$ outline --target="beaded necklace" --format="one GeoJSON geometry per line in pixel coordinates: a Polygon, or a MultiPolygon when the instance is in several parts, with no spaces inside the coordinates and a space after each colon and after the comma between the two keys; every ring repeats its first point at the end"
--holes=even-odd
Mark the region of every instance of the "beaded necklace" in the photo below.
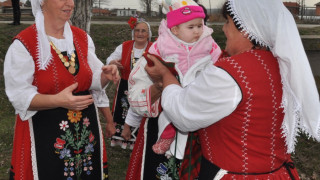
{"type": "MultiPolygon", "coordinates": [[[[131,53],[131,64],[132,68],[136,65],[136,61],[137,61],[134,55],[134,50],[135,44],[134,42],[133,47],[131,53]]],[[[145,52],[145,50],[148,44],[148,41],[147,43],[143,49],[143,51],[142,56],[145,52]]],[[[137,59],[139,59],[138,57],[137,59]]]]}
{"type": "Polygon", "coordinates": [[[51,47],[54,49],[61,61],[71,74],[74,74],[75,73],[77,68],[76,65],[75,60],[76,56],[74,52],[70,55],[68,53],[68,59],[65,57],[63,55],[59,49],[57,48],[56,47],[51,40],[49,40],[51,47]]]}

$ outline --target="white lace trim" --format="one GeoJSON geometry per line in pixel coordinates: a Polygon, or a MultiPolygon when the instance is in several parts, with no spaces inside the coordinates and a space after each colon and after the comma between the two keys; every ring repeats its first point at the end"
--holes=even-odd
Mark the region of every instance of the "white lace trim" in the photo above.
{"type": "Polygon", "coordinates": [[[32,122],[32,118],[31,117],[28,121],[29,125],[30,136],[31,144],[31,157],[32,165],[32,169],[34,180],[38,180],[39,179],[38,174],[37,164],[36,155],[35,143],[34,134],[33,126],[32,122]]]}
{"type": "Polygon", "coordinates": [[[143,151],[142,160],[141,175],[141,180],[145,179],[144,178],[143,176],[144,172],[145,159],[146,151],[147,135],[148,128],[147,130],[149,118],[146,119],[143,129],[144,127],[144,144],[143,151]]]}
{"type": "Polygon", "coordinates": [[[103,157],[104,147],[103,138],[103,134],[100,122],[99,114],[97,106],[95,104],[95,108],[97,117],[97,122],[99,130],[99,135],[100,145],[99,149],[100,147],[100,157],[101,163],[100,161],[101,167],[101,180],[105,179],[103,177],[104,174],[103,169],[103,157]]]}
{"type": "Polygon", "coordinates": [[[288,88],[287,81],[286,83],[284,78],[282,78],[283,92],[283,94],[281,106],[284,110],[284,114],[293,114],[291,118],[293,121],[291,120],[290,122],[290,118],[285,116],[284,120],[282,124],[282,133],[284,138],[285,136],[285,140],[287,147],[287,153],[291,153],[294,152],[296,143],[297,143],[297,136],[299,136],[300,121],[303,119],[301,114],[302,112],[301,104],[299,104],[290,88],[288,88]],[[292,107],[291,108],[289,102],[292,102],[291,106],[294,106],[292,107]],[[292,134],[289,133],[292,132],[292,134]]]}
{"type": "Polygon", "coordinates": [[[234,4],[234,0],[228,0],[227,5],[227,11],[231,12],[231,15],[233,15],[233,20],[236,25],[240,25],[241,32],[245,32],[245,35],[248,35],[248,39],[250,39],[250,41],[255,40],[260,46],[269,47],[267,48],[271,48],[273,47],[260,38],[251,30],[246,26],[244,22],[241,18],[237,13],[237,12],[236,8],[234,4]]]}
{"type": "Polygon", "coordinates": [[[279,62],[280,71],[283,87],[282,108],[283,106],[285,114],[282,126],[282,131],[287,147],[287,153],[294,152],[299,132],[303,132],[309,136],[314,138],[320,142],[320,106],[318,98],[318,94],[308,60],[303,48],[300,37],[293,18],[289,11],[285,8],[281,2],[264,0],[255,1],[247,0],[228,0],[227,5],[227,11],[231,13],[235,24],[241,28],[241,31],[248,35],[248,39],[255,41],[262,46],[268,47],[279,62]],[[266,16],[270,18],[278,18],[277,20],[265,19],[267,22],[259,22],[266,16]],[[283,49],[284,43],[288,43],[291,45],[283,49]],[[274,28],[270,30],[264,28],[266,26],[274,28]],[[253,12],[249,13],[248,9],[253,12]],[[274,5],[274,9],[270,8],[274,5]]]}

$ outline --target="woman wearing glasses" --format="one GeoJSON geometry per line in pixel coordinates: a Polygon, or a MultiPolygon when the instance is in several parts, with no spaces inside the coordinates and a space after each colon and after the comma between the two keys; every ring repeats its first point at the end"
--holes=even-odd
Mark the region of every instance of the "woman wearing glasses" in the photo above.
{"type": "Polygon", "coordinates": [[[128,78],[132,68],[133,68],[140,57],[146,52],[147,52],[152,43],[151,40],[152,35],[151,31],[150,26],[147,22],[131,17],[128,22],[132,30],[132,40],[126,41],[119,45],[111,55],[107,58],[106,63],[109,64],[115,64],[119,69],[121,73],[121,79],[116,91],[114,99],[112,111],[113,111],[113,116],[116,128],[116,132],[114,136],[112,136],[111,145],[112,146],[120,145],[124,150],[128,147],[132,150],[135,141],[135,137],[130,134],[137,134],[137,128],[140,126],[137,123],[142,117],[134,113],[129,109],[130,105],[129,105],[127,97],[128,93],[128,78]]]}

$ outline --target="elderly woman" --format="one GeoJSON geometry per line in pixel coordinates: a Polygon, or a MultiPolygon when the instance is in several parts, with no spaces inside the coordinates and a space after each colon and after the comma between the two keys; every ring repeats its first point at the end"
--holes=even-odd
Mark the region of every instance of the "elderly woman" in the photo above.
{"type": "Polygon", "coordinates": [[[120,79],[116,65],[105,66],[95,55],[95,49],[92,39],[83,30],[69,25],[68,21],[72,13],[74,6],[73,0],[31,0],[32,8],[36,23],[24,30],[16,36],[6,55],[4,66],[4,72],[6,92],[17,114],[12,156],[12,166],[10,172],[11,179],[102,179],[107,178],[107,158],[100,124],[92,96],[88,90],[102,91],[110,80],[116,82],[120,79]]]}
{"type": "Polygon", "coordinates": [[[146,52],[147,52],[152,43],[151,41],[152,33],[150,27],[148,23],[142,20],[135,18],[131,17],[128,22],[132,30],[132,40],[126,41],[119,45],[111,55],[107,59],[107,64],[116,64],[121,71],[121,79],[116,91],[114,99],[113,107],[112,109],[116,128],[116,132],[111,141],[111,146],[119,145],[125,150],[129,144],[129,149],[133,149],[135,141],[135,136],[137,133],[137,128],[139,127],[139,123],[142,117],[131,111],[130,106],[128,102],[128,81],[129,75],[132,69],[141,56],[146,52]],[[132,131],[133,135],[130,135],[132,131]]]}
{"type": "Polygon", "coordinates": [[[280,0],[228,0],[223,9],[223,14],[227,20],[222,29],[227,37],[226,46],[227,56],[218,60],[215,65],[210,65],[187,87],[181,88],[176,80],[165,67],[152,56],[151,59],[155,65],[146,69],[155,82],[163,85],[162,100],[162,106],[166,115],[172,119],[174,125],[182,131],[193,131],[198,130],[201,147],[203,155],[201,162],[200,179],[300,179],[289,154],[295,151],[296,135],[301,130],[320,142],[320,110],[319,97],[314,80],[294,19],[280,0]]]}

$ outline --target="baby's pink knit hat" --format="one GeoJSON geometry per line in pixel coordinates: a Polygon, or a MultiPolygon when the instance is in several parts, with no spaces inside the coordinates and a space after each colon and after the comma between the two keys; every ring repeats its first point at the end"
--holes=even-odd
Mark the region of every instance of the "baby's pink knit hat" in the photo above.
{"type": "Polygon", "coordinates": [[[205,18],[205,14],[202,8],[196,3],[192,0],[158,0],[158,3],[163,6],[162,10],[164,14],[167,14],[167,26],[168,28],[172,28],[172,27],[189,21],[196,18],[205,18]]]}

